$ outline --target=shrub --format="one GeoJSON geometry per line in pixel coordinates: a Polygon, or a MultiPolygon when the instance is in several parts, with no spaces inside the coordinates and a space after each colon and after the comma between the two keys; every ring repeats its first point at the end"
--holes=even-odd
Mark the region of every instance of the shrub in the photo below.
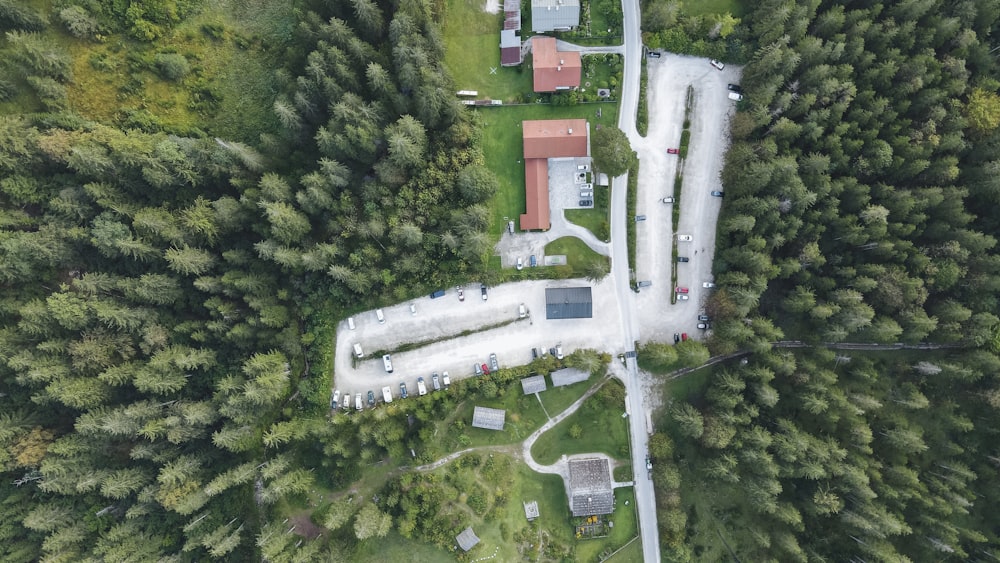
{"type": "Polygon", "coordinates": [[[161,76],[166,79],[173,81],[178,81],[190,72],[190,66],[187,60],[183,55],[172,53],[164,53],[162,54],[157,54],[154,59],[154,65],[161,76]]]}
{"type": "Polygon", "coordinates": [[[88,13],[83,7],[77,5],[73,5],[64,9],[59,12],[59,18],[70,33],[75,37],[82,39],[87,39],[94,38],[100,31],[100,26],[97,20],[88,13]]]}

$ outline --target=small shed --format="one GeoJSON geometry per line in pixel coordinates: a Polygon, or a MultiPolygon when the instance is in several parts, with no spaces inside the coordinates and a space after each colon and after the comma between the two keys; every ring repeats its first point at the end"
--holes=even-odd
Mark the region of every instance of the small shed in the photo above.
{"type": "Polygon", "coordinates": [[[505,411],[501,409],[497,409],[485,407],[475,406],[472,423],[473,427],[491,430],[503,430],[505,419],[505,411]]]}
{"type": "Polygon", "coordinates": [[[521,380],[522,389],[524,394],[527,395],[545,391],[547,387],[544,376],[540,375],[529,377],[521,380]]]}
{"type": "Polygon", "coordinates": [[[530,501],[532,502],[523,503],[525,514],[528,521],[532,521],[540,516],[539,512],[538,505],[537,501],[530,501]]]}
{"type": "Polygon", "coordinates": [[[467,552],[480,542],[480,540],[476,535],[471,527],[468,527],[456,536],[457,543],[462,550],[467,552]]]}
{"type": "Polygon", "coordinates": [[[564,386],[588,380],[590,375],[589,373],[575,368],[565,368],[551,372],[552,382],[554,387],[564,386]]]}

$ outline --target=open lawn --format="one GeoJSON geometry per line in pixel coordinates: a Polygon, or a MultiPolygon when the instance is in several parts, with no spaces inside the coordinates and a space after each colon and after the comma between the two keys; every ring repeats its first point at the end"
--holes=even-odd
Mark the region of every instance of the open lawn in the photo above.
{"type": "Polygon", "coordinates": [[[490,204],[492,214],[490,232],[497,239],[505,228],[508,220],[513,220],[517,223],[518,218],[525,210],[525,186],[521,122],[525,120],[579,118],[585,118],[590,122],[592,131],[597,125],[615,126],[617,117],[618,103],[595,103],[570,106],[554,106],[543,104],[481,108],[473,110],[483,130],[482,143],[487,165],[498,177],[500,188],[490,204]]]}
{"type": "MultiPolygon", "coordinates": [[[[568,268],[572,271],[570,275],[565,277],[585,277],[588,272],[588,267],[591,263],[602,261],[609,264],[609,258],[596,253],[580,240],[574,237],[561,237],[545,246],[545,255],[566,255],[568,268]]],[[[555,268],[563,268],[561,265],[555,268]]]]}
{"type": "Polygon", "coordinates": [[[431,544],[417,542],[403,538],[393,528],[385,538],[375,538],[359,543],[350,560],[359,563],[382,563],[388,561],[402,561],[418,563],[434,563],[454,560],[454,555],[431,544]]]}
{"type": "Polygon", "coordinates": [[[739,0],[690,0],[684,3],[683,8],[684,13],[691,15],[723,14],[727,12],[738,18],[743,16],[747,11],[746,3],[739,0]]]}
{"type": "Polygon", "coordinates": [[[609,563],[641,563],[643,560],[642,545],[641,541],[637,540],[630,543],[612,556],[612,557],[605,561],[609,563]]]}
{"type": "MultiPolygon", "coordinates": [[[[624,411],[624,403],[618,408],[609,407],[596,393],[585,401],[581,408],[550,430],[541,435],[532,448],[532,455],[537,462],[546,465],[554,463],[564,454],[593,453],[604,453],[616,458],[624,459],[628,457],[628,431],[626,419],[621,416],[624,411]],[[580,435],[576,439],[572,435],[574,426],[580,430],[580,435]]],[[[616,380],[610,380],[604,385],[622,385],[616,380]]]]}
{"type": "MultiPolygon", "coordinates": [[[[582,540],[577,543],[577,556],[575,560],[581,562],[596,562],[602,559],[601,554],[608,554],[621,547],[637,535],[637,524],[634,509],[634,492],[632,488],[620,488],[615,490],[615,512],[611,515],[605,517],[615,524],[607,538],[582,540]]],[[[640,558],[636,561],[641,561],[641,551],[640,558]]]]}
{"type": "Polygon", "coordinates": [[[610,196],[608,187],[595,186],[594,193],[595,197],[593,209],[568,209],[564,211],[567,220],[584,227],[591,231],[598,239],[606,242],[610,241],[609,204],[610,196]]]}
{"type": "Polygon", "coordinates": [[[447,0],[443,29],[446,52],[445,63],[458,90],[476,90],[480,99],[488,98],[510,102],[523,100],[525,96],[533,96],[532,75],[529,56],[519,67],[501,67],[500,62],[500,32],[503,20],[502,13],[490,14],[483,11],[484,0],[447,0]]]}

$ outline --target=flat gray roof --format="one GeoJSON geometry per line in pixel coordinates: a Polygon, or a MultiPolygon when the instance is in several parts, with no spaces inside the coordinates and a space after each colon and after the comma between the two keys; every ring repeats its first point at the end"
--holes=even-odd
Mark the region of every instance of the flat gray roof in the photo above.
{"type": "Polygon", "coordinates": [[[546,288],[545,292],[546,298],[546,319],[555,319],[593,318],[593,307],[591,287],[572,287],[570,288],[546,288]]]}
{"type": "Polygon", "coordinates": [[[494,430],[503,430],[505,419],[505,411],[501,409],[497,409],[485,407],[475,406],[472,423],[472,427],[494,430]]]}
{"type": "Polygon", "coordinates": [[[589,379],[590,374],[581,370],[573,368],[566,368],[554,371],[550,374],[552,378],[552,383],[554,387],[569,385],[589,379]]]}
{"type": "Polygon", "coordinates": [[[522,379],[521,382],[522,388],[525,395],[545,391],[547,387],[545,379],[543,375],[538,375],[522,379]]]}
{"type": "Polygon", "coordinates": [[[476,535],[470,526],[468,527],[459,534],[456,537],[457,542],[463,551],[468,551],[480,542],[480,540],[476,535]]]}
{"type": "Polygon", "coordinates": [[[538,32],[570,29],[578,26],[580,17],[580,0],[532,0],[531,7],[532,30],[538,32]]]}
{"type": "Polygon", "coordinates": [[[538,518],[540,514],[537,501],[532,501],[527,503],[523,503],[524,508],[526,517],[529,521],[538,518]]]}

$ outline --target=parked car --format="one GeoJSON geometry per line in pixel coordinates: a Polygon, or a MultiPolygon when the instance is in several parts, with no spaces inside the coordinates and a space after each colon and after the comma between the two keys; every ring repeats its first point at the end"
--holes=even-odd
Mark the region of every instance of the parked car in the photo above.
{"type": "Polygon", "coordinates": [[[519,271],[523,269],[523,259],[519,256],[516,261],[516,269],[519,271]]]}
{"type": "Polygon", "coordinates": [[[483,371],[482,366],[485,366],[485,364],[481,364],[477,363],[475,364],[474,365],[474,371],[476,376],[480,376],[483,375],[483,371]]]}
{"type": "Polygon", "coordinates": [[[667,148],[667,150],[666,150],[668,154],[679,154],[679,149],[677,148],[667,148]]]}
{"type": "Polygon", "coordinates": [[[741,93],[731,92],[727,95],[729,99],[735,101],[742,101],[743,97],[741,93]]]}
{"type": "Polygon", "coordinates": [[[674,333],[673,338],[674,338],[674,342],[675,344],[679,342],[680,342],[680,334],[678,333],[674,333]]]}
{"type": "Polygon", "coordinates": [[[386,404],[391,403],[393,399],[390,386],[383,386],[382,391],[383,399],[386,404]]]}
{"type": "Polygon", "coordinates": [[[367,393],[367,399],[369,407],[374,407],[375,405],[375,395],[373,391],[369,390],[367,393]]]}
{"type": "Polygon", "coordinates": [[[593,191],[581,191],[580,193],[580,197],[583,198],[589,198],[593,197],[593,191]]]}
{"type": "Polygon", "coordinates": [[[446,294],[444,290],[438,290],[431,293],[430,296],[431,299],[434,299],[442,297],[446,294]]]}
{"type": "Polygon", "coordinates": [[[675,198],[671,196],[669,196],[662,199],[662,202],[666,204],[671,204],[675,202],[675,198]]]}
{"type": "Polygon", "coordinates": [[[713,58],[710,62],[711,66],[712,66],[719,70],[723,70],[725,66],[724,63],[714,59],[713,58]]]}
{"type": "Polygon", "coordinates": [[[555,355],[558,360],[562,360],[564,357],[561,344],[558,344],[555,349],[555,355]]]}
{"type": "Polygon", "coordinates": [[[537,348],[532,348],[532,360],[536,360],[539,357],[538,350],[537,348]]]}
{"type": "Polygon", "coordinates": [[[514,234],[515,230],[514,229],[514,222],[512,221],[508,221],[508,226],[507,224],[509,234],[514,234]]]}
{"type": "Polygon", "coordinates": [[[640,288],[644,287],[648,287],[652,285],[652,281],[648,280],[642,280],[644,281],[639,281],[636,286],[640,288]]]}
{"type": "Polygon", "coordinates": [[[590,200],[580,200],[578,205],[581,207],[588,207],[592,206],[592,201],[590,200]]]}
{"type": "Polygon", "coordinates": [[[360,411],[363,410],[363,399],[362,392],[361,394],[360,392],[356,394],[355,401],[355,406],[356,410],[360,411]]]}
{"type": "Polygon", "coordinates": [[[330,403],[330,407],[333,411],[337,409],[339,405],[341,394],[340,390],[335,390],[330,403]]]}
{"type": "Polygon", "coordinates": [[[427,394],[427,389],[425,383],[424,377],[418,377],[417,382],[418,396],[423,396],[427,394]]]}
{"type": "Polygon", "coordinates": [[[527,308],[525,304],[521,303],[519,306],[518,310],[519,318],[525,318],[527,315],[527,308]]]}
{"type": "Polygon", "coordinates": [[[390,354],[385,354],[383,357],[384,368],[387,373],[393,373],[393,367],[390,354]]]}
{"type": "Polygon", "coordinates": [[[417,313],[415,304],[410,304],[409,308],[412,316],[415,316],[417,313]]]}
{"type": "Polygon", "coordinates": [[[677,294],[677,300],[689,300],[689,296],[686,294],[677,294]]]}
{"type": "Polygon", "coordinates": [[[720,197],[720,198],[724,196],[724,192],[722,191],[716,190],[710,192],[710,195],[716,197],[720,197]]]}
{"type": "Polygon", "coordinates": [[[689,288],[679,286],[675,288],[675,291],[680,294],[685,294],[689,293],[689,288]]]}
{"type": "Polygon", "coordinates": [[[363,358],[364,354],[361,345],[358,343],[354,343],[353,346],[354,353],[357,359],[363,358]]]}
{"type": "Polygon", "coordinates": [[[485,283],[481,283],[481,296],[483,301],[489,300],[488,299],[488,294],[487,287],[485,283]]]}
{"type": "Polygon", "coordinates": [[[440,379],[439,374],[435,372],[435,373],[432,374],[432,385],[434,390],[436,391],[440,390],[440,379]]]}
{"type": "Polygon", "coordinates": [[[348,317],[347,321],[348,327],[351,330],[355,330],[356,327],[355,322],[353,317],[348,317]]]}
{"type": "Polygon", "coordinates": [[[351,396],[349,392],[344,394],[343,399],[343,410],[347,411],[350,407],[351,400],[351,396]]]}
{"type": "Polygon", "coordinates": [[[635,221],[638,222],[644,221],[646,220],[646,216],[644,215],[636,215],[635,217],[635,221]]]}
{"type": "Polygon", "coordinates": [[[704,321],[706,322],[710,320],[710,318],[708,315],[702,314],[698,316],[698,321],[704,321]]]}
{"type": "Polygon", "coordinates": [[[651,460],[649,456],[647,456],[646,459],[646,464],[647,470],[651,470],[652,468],[652,464],[651,460]]]}
{"type": "Polygon", "coordinates": [[[706,323],[699,323],[696,325],[698,329],[705,330],[709,328],[709,325],[706,323]]]}
{"type": "Polygon", "coordinates": [[[450,379],[449,372],[445,371],[442,376],[442,382],[446,390],[450,385],[450,379]]]}
{"type": "Polygon", "coordinates": [[[677,237],[678,241],[683,242],[690,242],[694,239],[692,235],[677,235],[677,237]]]}
{"type": "Polygon", "coordinates": [[[489,367],[486,363],[482,363],[480,367],[484,375],[489,375],[490,371],[489,367]]]}
{"type": "Polygon", "coordinates": [[[686,341],[688,340],[688,336],[687,333],[682,333],[681,335],[681,339],[682,341],[686,341]]]}
{"type": "Polygon", "coordinates": [[[457,291],[458,297],[460,301],[464,301],[465,297],[464,296],[464,291],[462,287],[461,286],[457,286],[457,291]]]}
{"type": "Polygon", "coordinates": [[[405,383],[406,382],[401,382],[400,385],[400,395],[402,399],[406,399],[408,396],[407,389],[405,383]]]}
{"type": "Polygon", "coordinates": [[[384,324],[386,321],[385,322],[385,317],[382,309],[380,308],[381,309],[376,309],[375,313],[378,321],[380,324],[384,324]]]}
{"type": "Polygon", "coordinates": [[[491,353],[489,357],[490,363],[490,365],[493,371],[498,371],[499,369],[498,359],[496,354],[495,353],[491,353]]]}
{"type": "Polygon", "coordinates": [[[728,84],[727,87],[729,91],[737,93],[742,93],[742,89],[740,85],[734,84],[728,84]]]}
{"type": "Polygon", "coordinates": [[[658,52],[654,51],[648,51],[647,55],[651,58],[660,58],[661,56],[662,55],[658,52]]]}
{"type": "Polygon", "coordinates": [[[681,263],[685,263],[689,262],[689,257],[679,256],[677,258],[677,262],[681,263]]]}
{"type": "Polygon", "coordinates": [[[532,268],[537,266],[537,260],[535,255],[531,255],[529,259],[529,264],[532,268]]]}
{"type": "Polygon", "coordinates": [[[711,282],[703,282],[703,288],[714,288],[715,286],[715,284],[711,282]]]}

